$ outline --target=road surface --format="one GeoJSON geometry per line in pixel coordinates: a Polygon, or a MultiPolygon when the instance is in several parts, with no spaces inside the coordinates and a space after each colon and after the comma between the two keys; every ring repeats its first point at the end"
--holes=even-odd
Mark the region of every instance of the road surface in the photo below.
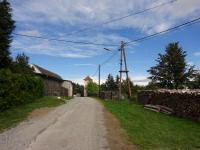
{"type": "Polygon", "coordinates": [[[97,101],[91,98],[83,98],[77,97],[70,101],[70,102],[59,107],[49,113],[48,114],[38,118],[38,117],[30,119],[22,123],[16,127],[5,132],[0,135],[0,149],[3,150],[108,150],[108,143],[106,139],[106,129],[104,124],[103,111],[103,106],[97,101]]]}

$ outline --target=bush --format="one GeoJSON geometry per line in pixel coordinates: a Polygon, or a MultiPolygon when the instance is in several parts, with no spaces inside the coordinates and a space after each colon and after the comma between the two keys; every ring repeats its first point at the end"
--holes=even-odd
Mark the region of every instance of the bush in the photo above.
{"type": "Polygon", "coordinates": [[[22,104],[28,103],[40,97],[42,97],[44,89],[43,81],[40,78],[33,75],[28,75],[12,73],[10,70],[2,69],[0,71],[0,111],[3,111],[11,107],[13,107],[22,104]]]}

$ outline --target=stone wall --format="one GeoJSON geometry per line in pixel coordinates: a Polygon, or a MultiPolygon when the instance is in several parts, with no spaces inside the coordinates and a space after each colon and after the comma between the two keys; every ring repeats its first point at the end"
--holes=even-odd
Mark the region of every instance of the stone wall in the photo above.
{"type": "Polygon", "coordinates": [[[162,105],[173,109],[175,113],[174,115],[181,117],[188,118],[195,120],[200,121],[200,90],[157,90],[153,91],[149,90],[150,91],[140,91],[138,94],[138,102],[141,104],[146,105],[144,104],[162,105]]]}

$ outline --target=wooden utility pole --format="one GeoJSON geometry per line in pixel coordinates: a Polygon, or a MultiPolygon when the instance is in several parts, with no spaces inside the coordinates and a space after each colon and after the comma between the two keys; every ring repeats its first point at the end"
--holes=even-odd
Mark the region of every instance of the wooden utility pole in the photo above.
{"type": "Polygon", "coordinates": [[[122,71],[123,59],[123,55],[122,57],[123,53],[122,51],[123,47],[123,46],[122,42],[123,44],[123,40],[121,43],[120,54],[121,52],[120,57],[120,72],[119,70],[120,76],[119,89],[119,99],[123,98],[122,97],[122,71]]]}
{"type": "Polygon", "coordinates": [[[100,67],[101,67],[99,63],[99,98],[100,96],[101,89],[100,78],[100,74],[101,76],[100,71],[101,71],[100,67]]]}
{"type": "Polygon", "coordinates": [[[132,93],[131,92],[130,82],[128,73],[128,71],[129,73],[127,64],[126,60],[126,56],[125,47],[124,49],[125,45],[123,41],[121,41],[121,46],[120,51],[121,51],[120,66],[120,72],[119,70],[120,74],[120,78],[119,93],[119,99],[121,99],[122,93],[122,73],[126,73],[126,79],[128,83],[129,97],[130,98],[132,93]],[[123,68],[123,60],[125,65],[125,70],[121,69],[123,68]]]}

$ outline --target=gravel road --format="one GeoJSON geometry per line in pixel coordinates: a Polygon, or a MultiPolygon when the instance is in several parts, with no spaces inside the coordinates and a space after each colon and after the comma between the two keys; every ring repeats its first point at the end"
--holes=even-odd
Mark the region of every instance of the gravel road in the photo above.
{"type": "Polygon", "coordinates": [[[97,101],[91,98],[83,98],[77,97],[72,100],[66,104],[59,107],[52,111],[46,115],[41,117],[32,118],[22,123],[16,127],[5,132],[0,135],[0,150],[108,150],[108,143],[106,139],[106,129],[104,124],[103,111],[103,106],[97,101]]]}

